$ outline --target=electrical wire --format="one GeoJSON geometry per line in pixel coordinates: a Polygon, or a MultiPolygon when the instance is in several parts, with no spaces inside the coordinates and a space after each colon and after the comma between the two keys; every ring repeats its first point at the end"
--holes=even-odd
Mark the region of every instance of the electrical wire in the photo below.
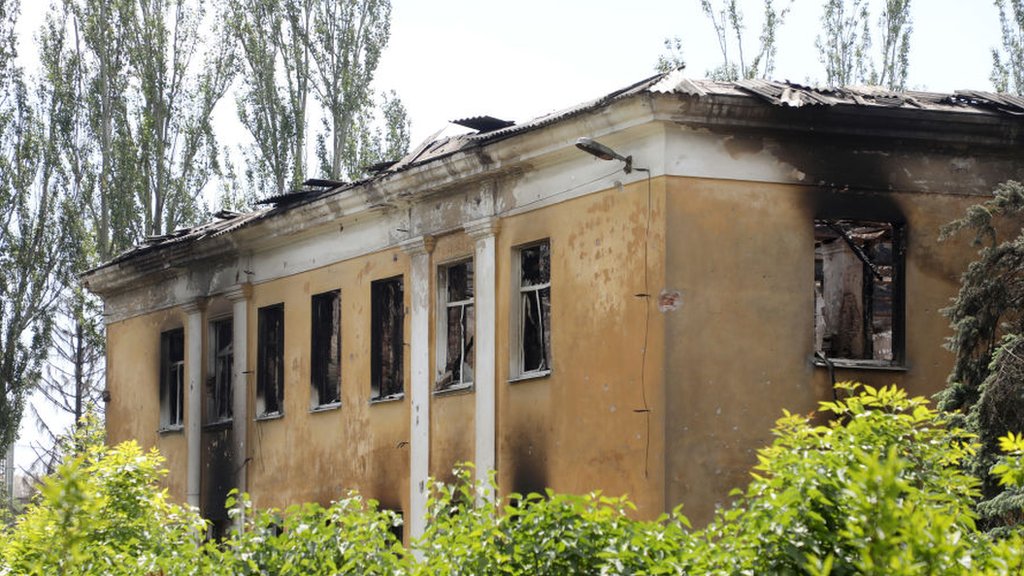
{"type": "Polygon", "coordinates": [[[643,346],[641,352],[640,385],[642,408],[634,410],[634,413],[643,413],[645,420],[644,478],[649,479],[650,431],[650,416],[651,412],[648,402],[646,391],[646,375],[647,353],[649,342],[651,306],[651,296],[649,288],[649,259],[650,233],[652,217],[652,187],[650,170],[642,168],[634,168],[634,170],[647,172],[647,180],[646,214],[644,235],[643,282],[643,293],[635,295],[642,298],[645,306],[643,346]]]}

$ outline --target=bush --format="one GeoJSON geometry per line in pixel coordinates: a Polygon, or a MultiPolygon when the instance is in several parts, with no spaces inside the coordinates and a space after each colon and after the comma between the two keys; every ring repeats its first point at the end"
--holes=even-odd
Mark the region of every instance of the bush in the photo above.
{"type": "MultiPolygon", "coordinates": [[[[473,483],[471,468],[459,469],[455,485],[431,484],[426,533],[406,552],[391,533],[400,518],[353,494],[325,508],[312,503],[279,510],[254,511],[245,497],[229,501],[240,527],[219,542],[201,542],[206,527],[193,509],[172,504],[157,486],[161,458],[130,443],[108,449],[93,444],[75,454],[46,483],[39,498],[13,528],[0,533],[0,574],[231,575],[269,574],[490,575],[643,574],[788,574],[831,575],[1001,574],[1023,571],[1024,538],[1009,530],[997,541],[977,529],[972,504],[979,482],[962,471],[961,462],[972,453],[971,439],[918,398],[908,398],[902,390],[841,384],[846,398],[821,405],[833,417],[829,425],[814,425],[809,417],[787,414],[776,423],[774,443],[760,451],[750,485],[704,529],[693,531],[679,510],[650,522],[630,519],[633,506],[625,497],[555,494],[495,497],[493,483],[473,483]]],[[[1012,434],[1001,440],[1003,454],[991,471],[1015,498],[1024,494],[1024,437],[1012,434]]]]}

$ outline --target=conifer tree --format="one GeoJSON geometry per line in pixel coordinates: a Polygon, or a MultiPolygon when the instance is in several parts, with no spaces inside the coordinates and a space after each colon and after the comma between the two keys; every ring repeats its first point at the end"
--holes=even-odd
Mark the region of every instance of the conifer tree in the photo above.
{"type": "Polygon", "coordinates": [[[999,438],[1010,432],[1019,433],[1024,430],[1024,283],[1024,197],[1024,184],[1009,180],[997,186],[990,200],[970,208],[965,216],[944,227],[941,237],[949,238],[963,231],[973,232],[973,243],[980,247],[977,260],[970,264],[962,277],[960,290],[952,305],[942,312],[950,319],[953,332],[946,345],[955,354],[955,363],[944,391],[938,396],[940,409],[956,413],[959,424],[978,436],[979,447],[970,461],[971,471],[982,480],[982,517],[989,527],[1017,523],[1022,517],[1024,499],[1008,498],[1000,484],[989,472],[1000,455],[999,438]]]}

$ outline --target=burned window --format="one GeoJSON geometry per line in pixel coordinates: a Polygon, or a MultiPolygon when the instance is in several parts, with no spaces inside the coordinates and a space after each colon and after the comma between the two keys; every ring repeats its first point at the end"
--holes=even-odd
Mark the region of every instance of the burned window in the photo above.
{"type": "Polygon", "coordinates": [[[903,248],[901,227],[895,223],[852,220],[815,220],[815,353],[831,359],[861,360],[895,364],[902,360],[902,264],[903,248]]]}
{"type": "Polygon", "coordinates": [[[517,367],[519,375],[546,373],[551,370],[550,355],[551,325],[550,320],[551,297],[550,290],[550,245],[548,241],[538,243],[517,249],[518,277],[518,333],[512,345],[518,347],[514,352],[518,357],[517,367]]]}
{"type": "Polygon", "coordinates": [[[210,325],[210,347],[209,366],[207,382],[207,399],[206,422],[215,423],[230,420],[232,416],[232,383],[233,361],[233,323],[231,317],[214,321],[210,325]]]}
{"type": "Polygon", "coordinates": [[[467,260],[439,268],[439,286],[441,286],[441,306],[439,312],[440,324],[438,334],[445,339],[439,346],[437,390],[455,389],[468,386],[473,382],[475,321],[474,306],[474,269],[472,260],[467,260]]]}
{"type": "Polygon", "coordinates": [[[340,289],[311,296],[311,365],[310,369],[311,379],[311,407],[315,408],[340,403],[341,331],[340,325],[341,317],[341,304],[340,289]]]}
{"type": "Polygon", "coordinates": [[[371,401],[398,397],[404,393],[403,368],[404,307],[403,281],[402,276],[373,282],[371,288],[371,314],[372,318],[371,335],[371,401]]]}
{"type": "Polygon", "coordinates": [[[183,425],[183,407],[185,380],[184,349],[184,332],[182,328],[161,333],[160,342],[160,425],[161,429],[177,429],[183,425]]]}
{"type": "Polygon", "coordinates": [[[258,312],[258,345],[256,407],[258,417],[281,414],[283,410],[284,380],[284,304],[278,304],[260,308],[258,312]]]}

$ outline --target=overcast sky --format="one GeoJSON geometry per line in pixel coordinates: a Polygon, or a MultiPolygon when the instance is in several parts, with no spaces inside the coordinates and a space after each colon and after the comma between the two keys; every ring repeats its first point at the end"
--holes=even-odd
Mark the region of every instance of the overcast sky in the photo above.
{"type": "MultiPolygon", "coordinates": [[[[393,0],[392,38],[377,73],[378,88],[396,90],[406,104],[413,122],[413,142],[417,143],[454,119],[487,114],[510,120],[522,121],[596,97],[651,75],[665,38],[678,35],[682,41],[688,76],[701,77],[721,62],[712,26],[701,12],[698,0],[631,0],[616,2],[588,0],[518,0],[510,2],[489,2],[477,0],[393,0]]],[[[990,89],[991,50],[998,41],[998,14],[991,0],[912,0],[913,31],[908,85],[913,88],[946,91],[968,88],[990,89]]],[[[775,79],[803,82],[824,79],[824,70],[815,53],[814,40],[819,31],[823,0],[795,0],[790,14],[780,31],[775,79]]],[[[748,16],[748,35],[754,40],[759,31],[762,0],[741,0],[748,16]]]]}
{"type": "MultiPolygon", "coordinates": [[[[519,0],[500,2],[481,0],[393,0],[391,40],[377,71],[377,90],[395,90],[408,108],[412,124],[413,146],[445,126],[451,120],[484,114],[519,122],[597,97],[650,76],[667,37],[681,37],[688,76],[701,77],[721,62],[713,29],[699,8],[699,0],[519,0]]],[[[968,88],[990,90],[991,49],[999,42],[998,13],[990,0],[912,0],[913,28],[909,78],[910,88],[943,91],[968,88]]],[[[814,40],[819,31],[822,0],[795,0],[791,13],[780,30],[775,79],[808,82],[824,79],[824,70],[815,53],[814,40]]],[[[22,56],[34,54],[30,42],[48,3],[44,0],[22,0],[22,17],[19,23],[22,56]]],[[[19,466],[32,462],[27,443],[33,436],[31,418],[27,412],[16,454],[19,466]]],[[[762,0],[740,0],[748,19],[748,36],[757,38],[762,0]]],[[[241,131],[234,117],[234,102],[226,99],[219,107],[219,125],[230,131],[241,131]]],[[[871,0],[875,15],[882,0],[871,0]]],[[[245,140],[242,131],[236,141],[245,140]]]]}

